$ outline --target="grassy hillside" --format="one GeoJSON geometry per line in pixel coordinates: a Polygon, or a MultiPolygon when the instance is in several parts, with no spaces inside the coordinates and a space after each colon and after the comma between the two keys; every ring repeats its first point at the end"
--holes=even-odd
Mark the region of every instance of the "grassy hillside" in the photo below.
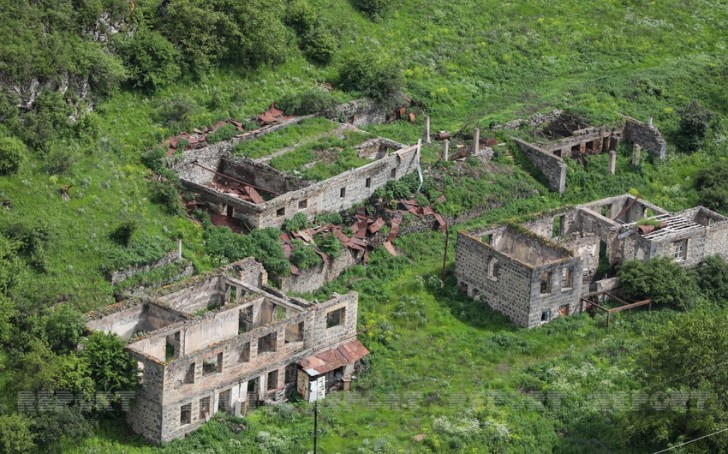
{"type": "MultiPolygon", "coordinates": [[[[266,109],[270,102],[327,82],[334,84],[334,96],[342,102],[360,95],[338,89],[337,74],[347,56],[368,52],[384,53],[402,69],[405,91],[432,119],[433,131],[489,126],[559,108],[582,114],[594,125],[626,115],[644,119],[650,115],[669,141],[670,157],[665,163],[646,162],[638,169],[630,168],[626,152],[619,156],[617,177],[607,176],[606,156],[591,157],[587,168],[571,164],[565,197],[559,198],[522,171],[509,177],[540,189],[538,197],[511,201],[470,224],[479,225],[632,190],[671,210],[686,208],[698,202],[692,179],[698,170],[727,159],[728,63],[726,56],[728,11],[723,1],[700,0],[512,1],[398,0],[390,3],[380,21],[368,20],[346,0],[308,0],[340,44],[330,64],[318,66],[303,58],[293,33],[287,33],[282,64],[254,68],[227,60],[197,77],[185,70],[175,83],[152,92],[124,89],[96,103],[99,129],[98,139],[64,139],[54,160],[52,152],[29,151],[17,175],[0,177],[0,196],[12,203],[0,216],[0,229],[19,222],[49,234],[44,271],[25,266],[11,295],[19,307],[31,310],[67,302],[84,311],[113,302],[113,290],[104,272],[110,265],[162,255],[182,235],[186,256],[203,272],[219,261],[206,253],[202,228],[183,217],[169,214],[153,202],[148,181],[154,178],[140,157],[171,134],[231,117],[248,118],[266,109]],[[718,126],[702,151],[689,155],[678,153],[674,145],[680,109],[695,98],[718,115],[718,126]],[[138,221],[130,253],[109,240],[109,233],[127,219],[138,221]],[[70,200],[62,199],[62,188],[70,185],[70,200]]],[[[332,395],[323,406],[321,452],[480,451],[484,448],[514,452],[629,450],[608,423],[618,415],[599,415],[596,408],[580,400],[593,385],[617,392],[639,388],[629,356],[647,332],[679,315],[665,311],[625,315],[609,333],[598,322],[579,316],[533,331],[518,330],[498,314],[476,306],[454,290],[451,280],[443,290],[433,283],[441,265],[444,236],[434,233],[397,239],[406,256],[392,259],[381,253],[368,268],[357,267],[325,290],[359,290],[361,338],[372,351],[367,370],[356,382],[357,395],[332,395]],[[572,396],[558,409],[534,409],[522,392],[556,390],[572,396]],[[485,434],[468,432],[474,419],[489,430],[485,434]],[[484,394],[495,389],[506,401],[493,401],[484,394]],[[426,442],[413,442],[413,435],[427,433],[426,442]]],[[[69,452],[255,452],[305,452],[311,449],[309,406],[261,410],[245,420],[247,431],[233,432],[239,421],[215,421],[198,433],[161,449],[144,445],[114,421],[103,422],[97,435],[81,443],[67,443],[69,452]]],[[[403,122],[367,127],[368,131],[405,143],[414,143],[422,133],[422,114],[415,125],[403,122]]],[[[9,409],[21,380],[10,355],[0,355],[0,383],[8,383],[2,402],[9,409]]],[[[515,150],[497,155],[499,164],[518,165],[519,157],[515,150]]],[[[493,192],[507,193],[512,182],[505,179],[493,192]]],[[[315,123],[310,134],[321,134],[330,126],[315,123]]],[[[507,133],[486,131],[482,134],[507,140],[507,133]]],[[[438,153],[434,147],[428,151],[428,162],[438,153]]],[[[262,157],[268,150],[250,148],[262,157]]]]}

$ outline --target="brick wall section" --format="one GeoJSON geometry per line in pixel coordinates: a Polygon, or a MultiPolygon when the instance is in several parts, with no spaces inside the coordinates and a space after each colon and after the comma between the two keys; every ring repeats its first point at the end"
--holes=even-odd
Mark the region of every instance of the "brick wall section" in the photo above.
{"type": "Polygon", "coordinates": [[[660,132],[657,128],[638,121],[628,116],[626,122],[624,129],[624,137],[626,141],[639,145],[644,149],[654,156],[660,159],[665,159],[667,152],[667,145],[660,132]]]}
{"type": "Polygon", "coordinates": [[[562,195],[565,190],[567,165],[564,163],[563,159],[535,146],[517,138],[512,138],[527,157],[544,175],[548,183],[548,187],[552,190],[557,192],[562,195]]]}

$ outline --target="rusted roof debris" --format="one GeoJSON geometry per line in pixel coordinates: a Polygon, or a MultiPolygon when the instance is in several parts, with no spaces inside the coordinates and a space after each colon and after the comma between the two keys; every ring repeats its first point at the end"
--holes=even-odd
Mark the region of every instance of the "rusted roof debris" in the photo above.
{"type": "Polygon", "coordinates": [[[251,202],[257,204],[263,204],[265,201],[258,191],[253,187],[218,175],[217,174],[210,185],[214,189],[223,193],[235,195],[242,200],[251,202]]]}
{"type": "Polygon", "coordinates": [[[212,213],[210,213],[210,218],[213,225],[218,226],[225,226],[229,228],[236,233],[240,233],[244,231],[243,226],[241,221],[235,218],[230,217],[223,215],[212,213]]]}
{"type": "Polygon", "coordinates": [[[233,125],[238,132],[243,132],[245,128],[242,123],[233,119],[227,119],[229,120],[219,121],[213,125],[202,128],[194,128],[192,133],[187,132],[183,132],[169,138],[160,145],[167,147],[166,157],[170,157],[176,152],[179,146],[179,142],[182,140],[186,141],[187,143],[182,151],[192,149],[202,148],[207,146],[207,135],[216,132],[219,128],[228,124],[233,125]]]}
{"type": "Polygon", "coordinates": [[[322,375],[341,367],[352,364],[369,354],[368,350],[358,339],[354,339],[334,349],[326,351],[316,355],[310,356],[299,361],[298,363],[307,374],[312,377],[322,375]]]}
{"type": "Polygon", "coordinates": [[[264,126],[272,124],[281,122],[287,118],[281,110],[277,109],[274,101],[268,110],[257,116],[257,119],[259,126],[264,126]]]}

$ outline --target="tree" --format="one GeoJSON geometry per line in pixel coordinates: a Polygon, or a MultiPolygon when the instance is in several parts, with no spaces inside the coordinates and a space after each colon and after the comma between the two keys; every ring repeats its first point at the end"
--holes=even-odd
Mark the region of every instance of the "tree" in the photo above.
{"type": "Polygon", "coordinates": [[[322,65],[328,64],[331,60],[338,47],[338,43],[336,37],[328,30],[320,26],[313,29],[302,36],[302,50],[305,56],[312,62],[322,65]]]}
{"type": "Polygon", "coordinates": [[[96,425],[94,421],[89,419],[84,415],[79,406],[70,406],[62,404],[57,404],[39,413],[34,419],[31,427],[34,433],[37,444],[44,447],[44,452],[57,453],[62,452],[61,447],[61,441],[64,439],[71,441],[79,441],[91,435],[96,425]]]}
{"type": "Polygon", "coordinates": [[[0,139],[0,175],[9,175],[17,173],[20,164],[27,153],[27,147],[18,139],[14,137],[4,137],[0,139]]]}
{"type": "Polygon", "coordinates": [[[693,100],[690,104],[679,110],[680,118],[678,129],[677,144],[682,151],[689,153],[696,151],[703,146],[708,131],[715,119],[715,114],[700,104],[697,100],[693,100]]]}
{"type": "MultiPolygon", "coordinates": [[[[660,328],[652,338],[648,339],[636,360],[640,372],[653,395],[663,392],[670,394],[679,392],[688,399],[681,405],[657,411],[649,405],[631,414],[627,426],[627,432],[632,440],[631,447],[636,451],[649,452],[715,432],[728,424],[728,368],[726,364],[726,352],[728,348],[728,332],[724,328],[728,320],[725,313],[693,312],[680,315],[678,319],[660,328]]],[[[728,443],[728,434],[723,433],[697,442],[689,447],[694,452],[723,452],[728,443]]]]}
{"type": "Polygon", "coordinates": [[[0,415],[0,452],[11,454],[23,454],[35,451],[34,435],[30,430],[31,422],[29,419],[17,414],[8,414],[6,415],[0,415]]]}
{"type": "Polygon", "coordinates": [[[652,299],[654,303],[680,309],[686,309],[692,306],[695,300],[702,296],[694,280],[687,270],[669,257],[657,257],[646,262],[638,260],[631,260],[624,263],[620,268],[618,274],[622,287],[630,297],[636,300],[652,299]]]}
{"type": "Polygon", "coordinates": [[[694,269],[695,275],[698,285],[705,296],[711,300],[724,306],[728,301],[728,265],[720,256],[708,256],[694,269]]]}
{"type": "Polygon", "coordinates": [[[384,54],[371,51],[354,52],[345,56],[341,65],[339,77],[342,88],[349,91],[358,91],[371,98],[381,104],[393,107],[392,102],[396,103],[403,86],[403,81],[399,65],[384,54]]]}
{"type": "Polygon", "coordinates": [[[91,368],[91,376],[98,390],[105,391],[112,391],[127,390],[133,388],[137,382],[137,366],[136,362],[126,349],[124,340],[112,333],[93,332],[84,343],[82,357],[87,361],[91,368]]]}
{"type": "Polygon", "coordinates": [[[84,317],[82,313],[67,304],[63,304],[53,312],[46,322],[46,333],[50,346],[55,353],[68,353],[76,349],[81,336],[85,329],[84,317]]]}
{"type": "Polygon", "coordinates": [[[371,19],[376,20],[380,20],[387,6],[388,2],[385,0],[352,0],[353,5],[360,11],[371,19]]]}
{"type": "Polygon", "coordinates": [[[153,92],[177,80],[181,74],[180,68],[178,63],[181,57],[179,51],[159,32],[142,29],[132,36],[122,35],[123,37],[115,40],[114,47],[124,61],[128,71],[128,75],[131,86],[149,92],[153,92]]]}
{"type": "Polygon", "coordinates": [[[708,208],[719,211],[728,211],[728,162],[720,161],[702,169],[697,174],[694,181],[694,185],[700,197],[700,203],[708,208]]]}

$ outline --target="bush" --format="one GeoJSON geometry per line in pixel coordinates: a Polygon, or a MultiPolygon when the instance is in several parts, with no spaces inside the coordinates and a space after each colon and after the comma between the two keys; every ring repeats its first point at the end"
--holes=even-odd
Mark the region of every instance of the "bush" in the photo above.
{"type": "Polygon", "coordinates": [[[720,256],[709,256],[694,269],[696,279],[699,287],[707,298],[722,305],[728,302],[728,265],[720,256]]]}
{"type": "Polygon", "coordinates": [[[117,53],[123,60],[128,71],[128,79],[131,86],[148,92],[152,92],[175,81],[180,77],[181,73],[178,63],[180,59],[180,52],[159,32],[143,29],[130,36],[120,33],[115,36],[124,36],[114,41],[114,47],[117,53]]]}
{"type": "Polygon", "coordinates": [[[0,175],[9,175],[17,173],[19,166],[27,152],[27,148],[23,142],[14,137],[4,137],[0,139],[0,175]]]}
{"type": "Polygon", "coordinates": [[[276,104],[279,108],[289,115],[304,115],[320,113],[326,114],[331,111],[336,107],[337,103],[332,94],[326,90],[317,88],[313,88],[302,92],[285,94],[276,104]]]}
{"type": "Polygon", "coordinates": [[[344,90],[360,92],[381,104],[393,107],[396,99],[402,90],[403,82],[400,66],[384,54],[366,50],[348,55],[344,57],[340,68],[339,81],[344,90]]]}
{"type": "Polygon", "coordinates": [[[235,126],[230,124],[227,124],[217,129],[214,133],[207,135],[207,142],[210,144],[226,141],[231,139],[238,135],[239,133],[235,126]]]}
{"type": "Polygon", "coordinates": [[[15,414],[8,414],[4,415],[0,415],[0,451],[9,454],[21,454],[30,453],[35,451],[34,435],[30,432],[31,421],[23,416],[15,414]]]}
{"type": "Polygon", "coordinates": [[[49,175],[58,175],[63,174],[69,171],[76,161],[78,157],[76,151],[63,144],[54,144],[50,146],[50,150],[45,157],[44,162],[46,170],[49,175]]]}
{"type": "Polygon", "coordinates": [[[45,150],[50,142],[68,134],[73,129],[69,118],[73,111],[60,92],[54,92],[44,89],[38,95],[34,109],[25,114],[22,126],[17,132],[18,136],[33,149],[45,150]]]}
{"type": "Polygon", "coordinates": [[[371,19],[376,20],[380,20],[388,4],[386,0],[352,0],[353,6],[363,13],[371,19]]]}
{"type": "Polygon", "coordinates": [[[290,258],[290,261],[300,269],[304,270],[320,264],[323,262],[321,256],[310,246],[298,240],[292,240],[293,248],[290,258]]]}
{"type": "Polygon", "coordinates": [[[293,0],[287,7],[284,20],[285,24],[291,27],[300,36],[302,36],[314,29],[319,21],[319,16],[315,9],[305,0],[293,0]]]}
{"type": "Polygon", "coordinates": [[[138,226],[137,222],[133,220],[129,220],[123,222],[116,228],[110,233],[110,239],[121,246],[127,247],[131,240],[132,235],[136,230],[138,226]]]}
{"type": "Polygon", "coordinates": [[[95,383],[98,391],[116,391],[133,389],[137,382],[137,366],[136,362],[126,349],[126,342],[114,333],[93,332],[84,343],[84,348],[81,354],[91,367],[91,376],[95,383]]]}
{"type": "Polygon", "coordinates": [[[339,212],[332,213],[323,213],[316,215],[315,220],[316,225],[323,225],[332,224],[339,225],[343,223],[343,218],[339,212]]]}
{"type": "Polygon", "coordinates": [[[267,271],[283,276],[290,272],[290,265],[283,253],[279,238],[280,230],[273,228],[257,229],[248,235],[236,234],[226,227],[217,227],[207,224],[205,234],[205,249],[210,256],[226,259],[231,262],[251,256],[264,265],[267,271]]]}
{"type": "Polygon", "coordinates": [[[341,243],[335,235],[331,234],[326,235],[320,234],[316,236],[315,241],[318,247],[322,252],[326,254],[332,259],[338,258],[341,253],[341,243]]]}
{"type": "Polygon", "coordinates": [[[701,204],[711,209],[725,212],[728,211],[728,163],[720,161],[712,165],[701,169],[696,175],[694,185],[699,195],[701,204]]]}
{"type": "Polygon", "coordinates": [[[691,153],[699,149],[703,146],[708,131],[715,119],[715,114],[700,104],[697,100],[693,100],[689,105],[679,110],[680,118],[676,141],[679,148],[684,152],[691,153]]]}
{"type": "Polygon", "coordinates": [[[85,322],[83,314],[66,303],[54,311],[54,313],[47,319],[45,329],[50,347],[55,353],[67,353],[75,350],[82,335],[85,329],[85,322]]]}
{"type": "Polygon", "coordinates": [[[46,267],[47,250],[51,240],[52,235],[49,226],[44,222],[29,223],[24,221],[11,224],[6,228],[5,235],[9,238],[16,241],[19,246],[17,252],[22,257],[34,268],[39,271],[45,271],[46,267]]]}
{"type": "Polygon", "coordinates": [[[154,114],[155,120],[160,122],[171,129],[184,130],[189,126],[189,119],[191,114],[197,107],[196,101],[186,96],[180,95],[173,96],[175,97],[164,99],[160,103],[154,114]]]}
{"type": "Polygon", "coordinates": [[[32,426],[38,445],[43,446],[45,452],[62,452],[60,443],[64,440],[77,442],[92,435],[96,426],[96,422],[86,417],[79,406],[70,406],[63,404],[56,404],[52,408],[39,413],[35,418],[32,426]]]}
{"type": "Polygon", "coordinates": [[[668,306],[678,309],[689,309],[701,295],[695,281],[688,271],[669,257],[658,257],[645,262],[637,260],[631,260],[624,263],[618,271],[621,285],[631,299],[638,300],[652,299],[654,303],[668,306]]]}
{"type": "Polygon", "coordinates": [[[282,229],[286,232],[298,231],[307,227],[308,221],[306,214],[298,212],[292,217],[285,220],[283,224],[282,229]]]}
{"type": "Polygon", "coordinates": [[[322,65],[328,64],[331,60],[338,47],[338,42],[335,36],[328,30],[320,26],[308,32],[302,36],[302,50],[307,59],[315,63],[322,65]]]}
{"type": "Polygon", "coordinates": [[[84,141],[93,142],[98,139],[100,128],[100,123],[99,116],[93,112],[89,112],[82,115],[76,122],[73,127],[77,138],[84,141]]]}
{"type": "Polygon", "coordinates": [[[166,212],[171,215],[179,215],[183,214],[184,210],[179,194],[176,187],[170,183],[166,183],[154,181],[150,183],[151,199],[154,203],[160,204],[166,212]]]}

